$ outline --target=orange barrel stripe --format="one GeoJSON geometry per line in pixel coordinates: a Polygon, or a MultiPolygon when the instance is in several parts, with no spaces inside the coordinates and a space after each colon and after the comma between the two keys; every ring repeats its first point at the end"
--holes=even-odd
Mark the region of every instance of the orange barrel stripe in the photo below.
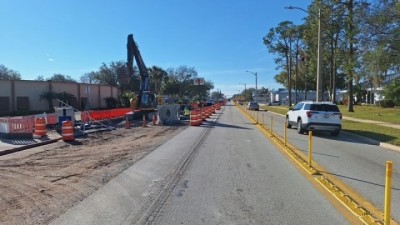
{"type": "Polygon", "coordinates": [[[65,141],[74,141],[74,132],[73,123],[70,121],[63,121],[62,124],[62,140],[65,141]]]}
{"type": "Polygon", "coordinates": [[[190,125],[193,126],[200,126],[202,124],[201,111],[199,110],[192,110],[190,113],[190,125]]]}
{"type": "Polygon", "coordinates": [[[205,108],[201,109],[201,117],[202,121],[206,121],[206,115],[204,109],[205,108]]]}
{"type": "Polygon", "coordinates": [[[48,135],[45,133],[47,132],[46,129],[46,123],[44,118],[36,118],[35,121],[35,129],[34,134],[41,137],[48,135]]]}
{"type": "Polygon", "coordinates": [[[210,109],[210,107],[206,107],[205,110],[206,118],[209,118],[211,114],[210,109]]]}
{"type": "Polygon", "coordinates": [[[200,109],[197,109],[197,123],[199,126],[202,125],[202,114],[200,109]]]}

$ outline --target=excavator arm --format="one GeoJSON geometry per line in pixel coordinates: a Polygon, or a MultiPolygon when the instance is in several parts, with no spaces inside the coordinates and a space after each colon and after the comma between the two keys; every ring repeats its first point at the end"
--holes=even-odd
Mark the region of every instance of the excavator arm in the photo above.
{"type": "Polygon", "coordinates": [[[127,42],[127,72],[129,77],[134,76],[133,65],[134,67],[134,61],[136,61],[137,66],[139,70],[140,78],[141,81],[140,84],[139,94],[135,105],[130,107],[138,109],[142,111],[154,111],[156,108],[156,101],[155,94],[150,91],[150,78],[148,70],[145,65],[137,45],[133,38],[133,34],[129,34],[127,42]]]}

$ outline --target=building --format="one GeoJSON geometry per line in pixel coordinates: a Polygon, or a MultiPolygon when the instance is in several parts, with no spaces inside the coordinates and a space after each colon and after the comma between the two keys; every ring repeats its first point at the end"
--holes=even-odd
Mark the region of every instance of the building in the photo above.
{"type": "MultiPolygon", "coordinates": [[[[74,96],[68,103],[79,110],[88,109],[88,108],[93,109],[104,108],[108,106],[104,98],[111,97],[118,99],[119,91],[117,87],[94,84],[72,83],[63,82],[43,81],[13,80],[0,80],[0,113],[13,113],[23,111],[43,111],[52,110],[48,101],[39,97],[44,93],[51,91],[55,93],[65,93],[74,96]]],[[[52,99],[52,106],[60,106],[63,104],[56,99],[52,99]]]]}

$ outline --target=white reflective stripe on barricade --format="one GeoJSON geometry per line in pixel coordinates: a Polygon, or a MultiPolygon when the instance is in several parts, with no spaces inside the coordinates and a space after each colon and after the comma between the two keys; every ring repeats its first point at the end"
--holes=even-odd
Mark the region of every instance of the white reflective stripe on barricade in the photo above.
{"type": "Polygon", "coordinates": [[[9,119],[9,132],[10,134],[15,133],[19,133],[28,134],[33,133],[33,127],[32,118],[19,118],[13,117],[9,119]]]}
{"type": "Polygon", "coordinates": [[[9,118],[0,118],[0,133],[3,133],[8,134],[9,132],[9,118]]]}

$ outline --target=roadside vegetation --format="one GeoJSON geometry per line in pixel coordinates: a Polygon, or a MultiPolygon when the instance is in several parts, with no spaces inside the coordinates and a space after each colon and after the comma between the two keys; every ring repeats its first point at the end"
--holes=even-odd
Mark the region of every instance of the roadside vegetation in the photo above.
{"type": "MultiPolygon", "coordinates": [[[[342,126],[343,131],[349,132],[363,136],[369,138],[382,142],[395,145],[400,146],[400,129],[385,127],[375,124],[370,124],[357,122],[343,119],[342,126]]],[[[339,107],[343,115],[343,116],[347,116],[362,119],[366,119],[379,121],[392,123],[396,124],[400,124],[400,109],[392,108],[385,108],[370,106],[355,106],[355,112],[348,112],[345,110],[347,106],[339,105],[339,107]]],[[[285,115],[288,110],[288,106],[260,106],[260,110],[266,110],[280,114],[285,115]]]]}
{"type": "Polygon", "coordinates": [[[346,111],[347,107],[347,106],[342,105],[338,105],[339,108],[343,116],[347,116],[361,119],[365,119],[378,121],[387,122],[395,124],[400,124],[400,109],[398,108],[384,108],[376,106],[369,106],[355,105],[354,108],[354,112],[350,112],[346,111]]]}

